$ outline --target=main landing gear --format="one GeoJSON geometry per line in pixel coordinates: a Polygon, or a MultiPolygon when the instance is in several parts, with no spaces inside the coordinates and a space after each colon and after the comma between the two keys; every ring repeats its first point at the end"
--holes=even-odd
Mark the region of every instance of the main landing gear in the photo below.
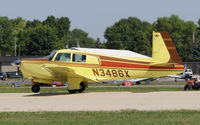
{"type": "Polygon", "coordinates": [[[37,93],[40,91],[40,86],[38,84],[34,84],[32,87],[32,92],[37,93]]]}
{"type": "Polygon", "coordinates": [[[68,88],[68,90],[70,94],[76,93],[77,92],[82,93],[85,89],[86,87],[84,83],[80,83],[80,89],[69,90],[68,88]]]}
{"type": "MultiPolygon", "coordinates": [[[[77,92],[81,93],[86,89],[86,85],[82,82],[80,84],[80,89],[76,89],[70,90],[68,88],[69,93],[72,94],[77,92]]],[[[44,86],[46,84],[38,83],[36,85],[35,83],[32,87],[32,92],[37,93],[40,91],[40,86],[44,86]]]]}

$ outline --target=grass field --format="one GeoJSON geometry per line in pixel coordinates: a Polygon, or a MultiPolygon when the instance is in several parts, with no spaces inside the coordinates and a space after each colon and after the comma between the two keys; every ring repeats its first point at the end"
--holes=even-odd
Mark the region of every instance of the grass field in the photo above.
{"type": "MultiPolygon", "coordinates": [[[[145,124],[152,125],[186,125],[190,124],[197,125],[200,123],[200,111],[188,111],[184,110],[180,111],[137,111],[134,110],[130,111],[119,111],[107,112],[103,111],[93,112],[0,112],[0,125],[68,125],[66,124],[73,125],[147,125],[145,124]]],[[[98,88],[90,87],[84,92],[142,92],[165,91],[183,91],[183,88],[149,88],[143,87],[139,88],[129,87],[110,87],[98,88]]],[[[26,86],[18,87],[14,87],[12,88],[7,85],[0,85],[0,93],[32,93],[30,85],[26,86]]],[[[63,87],[59,88],[41,88],[41,93],[68,93],[66,88],[63,87]]]]}
{"type": "Polygon", "coordinates": [[[200,118],[200,111],[147,111],[124,111],[108,112],[104,112],[98,111],[100,112],[15,112],[11,113],[3,112],[0,113],[0,125],[68,125],[66,124],[73,125],[147,125],[145,124],[152,125],[199,125],[200,121],[199,116],[200,118]]]}
{"type": "MultiPolygon", "coordinates": [[[[168,87],[164,88],[149,88],[143,87],[139,88],[129,87],[110,87],[96,88],[91,87],[87,88],[85,92],[145,92],[162,91],[183,91],[183,88],[166,88],[168,87]]],[[[30,86],[29,88],[25,87],[24,87],[0,87],[0,93],[32,93],[30,86]]],[[[67,88],[63,87],[57,88],[48,87],[42,88],[41,86],[41,90],[40,93],[68,93],[67,88]]]]}

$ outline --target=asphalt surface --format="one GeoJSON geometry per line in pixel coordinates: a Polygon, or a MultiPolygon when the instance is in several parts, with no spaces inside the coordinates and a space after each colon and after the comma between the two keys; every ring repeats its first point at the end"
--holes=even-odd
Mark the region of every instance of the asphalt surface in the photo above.
{"type": "Polygon", "coordinates": [[[23,111],[27,112],[40,111],[108,111],[131,110],[147,110],[145,111],[154,110],[183,110],[181,109],[188,110],[200,110],[200,98],[199,100],[200,91],[185,91],[181,92],[153,92],[143,93],[121,92],[104,92],[84,93],[78,94],[56,93],[43,94],[23,93],[0,93],[0,112],[10,112],[23,111]]]}

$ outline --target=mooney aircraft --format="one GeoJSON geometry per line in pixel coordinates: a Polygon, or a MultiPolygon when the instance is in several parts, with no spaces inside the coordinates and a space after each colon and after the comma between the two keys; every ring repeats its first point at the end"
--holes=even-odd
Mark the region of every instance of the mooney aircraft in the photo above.
{"type": "Polygon", "coordinates": [[[48,59],[43,58],[41,59],[22,59],[21,62],[20,67],[24,77],[27,78],[32,78],[33,82],[32,91],[35,92],[39,92],[42,85],[51,85],[55,83],[65,83],[70,93],[83,92],[88,86],[88,82],[94,82],[114,80],[124,80],[144,78],[152,78],[165,76],[169,75],[182,73],[184,70],[184,66],[182,62],[170,37],[169,33],[165,32],[153,32],[153,42],[152,57],[145,56],[131,51],[125,50],[96,49],[80,48],[64,49],[55,51],[50,55],[48,59]]]}

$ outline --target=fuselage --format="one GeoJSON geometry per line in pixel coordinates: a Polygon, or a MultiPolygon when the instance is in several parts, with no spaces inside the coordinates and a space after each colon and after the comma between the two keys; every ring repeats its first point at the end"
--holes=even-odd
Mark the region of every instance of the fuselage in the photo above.
{"type": "Polygon", "coordinates": [[[52,60],[46,59],[26,59],[22,60],[21,68],[23,73],[24,77],[31,77],[43,83],[51,84],[56,81],[66,82],[68,77],[76,77],[74,76],[68,76],[71,74],[63,68],[57,68],[56,74],[49,70],[48,66],[63,67],[71,68],[70,69],[78,74],[83,77],[84,81],[95,81],[118,80],[124,80],[142,78],[149,78],[160,77],[169,75],[176,74],[183,72],[184,66],[179,64],[175,65],[164,64],[160,65],[154,65],[156,61],[149,57],[119,57],[104,55],[88,52],[77,50],[64,49],[56,52],[51,59],[52,60]],[[60,73],[63,75],[59,76],[59,74],[60,73]]]}
{"type": "Polygon", "coordinates": [[[32,88],[33,92],[39,92],[39,87],[41,84],[52,84],[56,81],[57,82],[65,83],[68,87],[69,92],[71,93],[84,91],[88,86],[88,82],[91,81],[96,82],[100,81],[119,80],[124,80],[144,78],[153,78],[182,73],[184,71],[184,67],[182,62],[170,37],[169,33],[165,32],[153,32],[152,42],[153,44],[152,53],[152,57],[148,57],[137,53],[126,50],[97,49],[85,48],[79,48],[65,49],[52,52],[48,59],[23,59],[20,66],[24,77],[27,78],[32,78],[34,84],[32,88]]]}

